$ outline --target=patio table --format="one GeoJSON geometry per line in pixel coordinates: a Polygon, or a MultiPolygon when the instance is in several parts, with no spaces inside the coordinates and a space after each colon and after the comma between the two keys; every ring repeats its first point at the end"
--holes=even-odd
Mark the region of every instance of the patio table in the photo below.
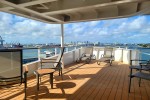
{"type": "Polygon", "coordinates": [[[49,74],[50,76],[50,80],[51,88],[53,88],[53,73],[56,71],[54,69],[42,68],[44,69],[39,69],[35,71],[36,76],[37,80],[37,90],[39,90],[39,80],[40,76],[49,74]]]}

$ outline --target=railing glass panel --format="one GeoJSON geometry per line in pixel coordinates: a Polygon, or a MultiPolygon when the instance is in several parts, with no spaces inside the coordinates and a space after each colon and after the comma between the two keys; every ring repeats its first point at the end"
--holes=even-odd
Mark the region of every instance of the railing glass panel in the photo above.
{"type": "Polygon", "coordinates": [[[23,52],[23,64],[31,62],[38,60],[38,49],[24,49],[23,52]]]}
{"type": "MultiPolygon", "coordinates": [[[[28,48],[23,50],[23,62],[24,64],[27,63],[31,62],[36,61],[39,59],[44,58],[55,56],[55,55],[59,54],[60,50],[60,48],[58,47],[49,47],[45,48],[28,48]]],[[[66,47],[65,49],[65,53],[71,51],[75,50],[76,49],[81,48],[77,46],[78,47],[66,47]]]]}
{"type": "Polygon", "coordinates": [[[140,49],[140,59],[145,60],[150,60],[150,48],[144,48],[140,49]]]}

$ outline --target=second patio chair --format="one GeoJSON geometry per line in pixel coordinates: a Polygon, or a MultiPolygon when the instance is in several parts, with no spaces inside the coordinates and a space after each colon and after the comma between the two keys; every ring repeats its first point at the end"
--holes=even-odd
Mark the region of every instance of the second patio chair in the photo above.
{"type": "Polygon", "coordinates": [[[104,50],[104,54],[102,54],[100,59],[98,61],[97,59],[97,64],[100,65],[102,63],[100,62],[105,62],[110,64],[111,67],[112,63],[113,59],[114,61],[113,48],[109,47],[105,47],[104,50]]]}
{"type": "Polygon", "coordinates": [[[80,50],[82,50],[82,54],[81,57],[77,58],[76,62],[86,61],[84,62],[89,63],[90,63],[92,59],[95,59],[95,55],[93,55],[93,47],[84,47],[80,50]]]}

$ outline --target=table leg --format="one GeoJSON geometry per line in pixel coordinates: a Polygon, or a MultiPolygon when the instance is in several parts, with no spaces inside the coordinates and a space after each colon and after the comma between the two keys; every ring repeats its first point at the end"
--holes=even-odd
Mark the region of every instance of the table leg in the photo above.
{"type": "Polygon", "coordinates": [[[35,75],[37,76],[37,89],[39,92],[39,74],[35,75]]]}
{"type": "Polygon", "coordinates": [[[51,88],[53,88],[53,73],[50,73],[50,80],[51,88]]]}

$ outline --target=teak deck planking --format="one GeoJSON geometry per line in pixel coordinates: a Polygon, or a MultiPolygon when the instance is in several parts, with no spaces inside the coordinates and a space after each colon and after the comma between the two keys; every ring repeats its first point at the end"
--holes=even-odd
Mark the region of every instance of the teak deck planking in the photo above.
{"type": "MultiPolygon", "coordinates": [[[[128,88],[129,76],[128,78],[129,72],[129,65],[125,64],[123,64],[120,62],[113,62],[112,66],[108,66],[110,65],[102,62],[101,65],[97,65],[97,63],[93,61],[89,64],[81,63],[75,63],[65,66],[65,69],[63,69],[63,81],[56,71],[54,75],[54,87],[55,88],[51,89],[49,81],[49,77],[48,75],[42,76],[40,85],[40,89],[37,93],[36,86],[36,81],[35,76],[28,78],[27,99],[30,100],[37,99],[42,100],[46,99],[65,100],[150,100],[150,81],[144,80],[141,81],[141,87],[138,86],[138,81],[137,77],[132,79],[131,88],[131,93],[128,93],[128,88]]],[[[16,100],[16,99],[20,100],[24,98],[23,85],[23,84],[20,86],[9,88],[0,88],[0,99],[4,99],[9,100],[7,99],[12,99],[16,100]]]]}

